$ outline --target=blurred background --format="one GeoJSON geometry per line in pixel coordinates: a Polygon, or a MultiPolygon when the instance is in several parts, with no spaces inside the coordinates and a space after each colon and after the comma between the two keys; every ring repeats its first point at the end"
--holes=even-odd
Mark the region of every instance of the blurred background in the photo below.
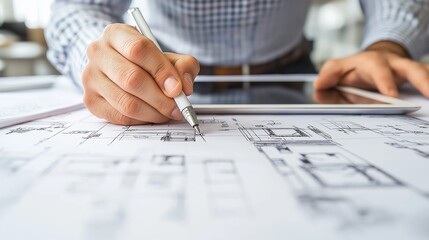
{"type": "MultiPolygon", "coordinates": [[[[0,76],[13,76],[34,75],[57,74],[56,70],[52,67],[46,59],[46,44],[43,35],[43,29],[47,24],[49,20],[51,0],[0,0],[0,76]]],[[[363,35],[363,27],[364,21],[358,0],[313,0],[313,4],[309,13],[305,31],[308,38],[314,40],[314,50],[312,54],[312,58],[316,66],[320,67],[327,59],[340,57],[354,53],[359,51],[361,42],[363,35]]]]}

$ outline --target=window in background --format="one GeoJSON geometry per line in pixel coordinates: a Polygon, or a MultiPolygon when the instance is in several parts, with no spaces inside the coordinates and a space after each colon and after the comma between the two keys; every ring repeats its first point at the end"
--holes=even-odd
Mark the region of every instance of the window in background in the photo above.
{"type": "Polygon", "coordinates": [[[44,39],[43,28],[49,23],[50,7],[53,0],[0,0],[0,18],[1,32],[0,37],[10,35],[14,37],[13,41],[9,41],[0,48],[0,58],[4,63],[4,76],[42,75],[53,74],[57,73],[54,69],[48,62],[45,54],[47,47],[44,39]]]}
{"type": "Polygon", "coordinates": [[[306,36],[314,40],[314,49],[312,55],[313,62],[319,67],[328,59],[341,57],[355,53],[359,51],[363,36],[364,18],[358,0],[314,0],[308,16],[305,32],[306,36]]]}
{"type": "MultiPolygon", "coordinates": [[[[21,21],[25,22],[28,28],[42,28],[46,26],[49,20],[51,9],[50,11],[50,6],[53,0],[30,0],[32,1],[24,0],[9,0],[13,2],[13,7],[14,19],[17,21],[21,21]]],[[[8,0],[2,0],[5,1],[10,1],[8,0]]]]}

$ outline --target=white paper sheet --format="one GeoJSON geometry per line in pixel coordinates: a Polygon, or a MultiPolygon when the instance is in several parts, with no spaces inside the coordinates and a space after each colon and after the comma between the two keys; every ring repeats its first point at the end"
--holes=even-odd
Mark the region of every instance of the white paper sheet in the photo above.
{"type": "MultiPolygon", "coordinates": [[[[40,81],[44,79],[55,81],[54,87],[46,89],[39,89],[11,92],[4,92],[0,93],[0,128],[37,119],[65,113],[83,108],[82,100],[82,96],[72,84],[71,81],[63,77],[53,76],[43,76],[41,77],[31,77],[36,81],[40,81]]],[[[16,81],[22,81],[22,78],[17,78],[16,81]]],[[[7,78],[10,83],[13,79],[11,78],[7,78]]]]}
{"type": "Polygon", "coordinates": [[[0,239],[103,239],[321,239],[429,239],[429,122],[406,116],[200,116],[201,126],[206,138],[206,143],[184,122],[173,122],[163,125],[139,126],[118,126],[109,124],[90,115],[86,109],[0,130],[0,239]]]}

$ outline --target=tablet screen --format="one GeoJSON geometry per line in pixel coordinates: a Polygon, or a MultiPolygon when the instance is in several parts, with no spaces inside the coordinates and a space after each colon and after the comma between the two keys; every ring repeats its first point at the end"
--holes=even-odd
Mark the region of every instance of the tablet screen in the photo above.
{"type": "Polygon", "coordinates": [[[319,91],[315,91],[312,86],[312,82],[224,82],[196,82],[194,86],[194,92],[189,98],[192,104],[390,104],[372,99],[334,89],[319,91]]]}

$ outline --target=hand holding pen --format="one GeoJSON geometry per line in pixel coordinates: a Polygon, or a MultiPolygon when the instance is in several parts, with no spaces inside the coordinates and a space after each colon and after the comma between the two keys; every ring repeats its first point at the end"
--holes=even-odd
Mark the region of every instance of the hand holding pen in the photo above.
{"type": "Polygon", "coordinates": [[[128,125],[151,123],[163,123],[172,119],[181,120],[183,116],[174,99],[182,93],[189,96],[193,90],[193,82],[199,71],[199,65],[196,59],[191,56],[169,53],[162,53],[153,41],[139,33],[134,27],[124,24],[112,24],[107,26],[101,38],[90,44],[87,50],[88,63],[83,73],[82,80],[84,91],[84,103],[93,114],[115,124],[128,125]]]}
{"type": "MultiPolygon", "coordinates": [[[[202,134],[199,127],[199,123],[195,112],[193,107],[186,96],[182,91],[178,96],[174,97],[174,99],[177,104],[178,108],[183,115],[186,120],[196,131],[202,138],[202,134]]],[[[142,14],[138,8],[130,8],[129,12],[135,20],[138,29],[142,35],[150,39],[156,45],[160,52],[162,52],[162,50],[142,14]]]]}

